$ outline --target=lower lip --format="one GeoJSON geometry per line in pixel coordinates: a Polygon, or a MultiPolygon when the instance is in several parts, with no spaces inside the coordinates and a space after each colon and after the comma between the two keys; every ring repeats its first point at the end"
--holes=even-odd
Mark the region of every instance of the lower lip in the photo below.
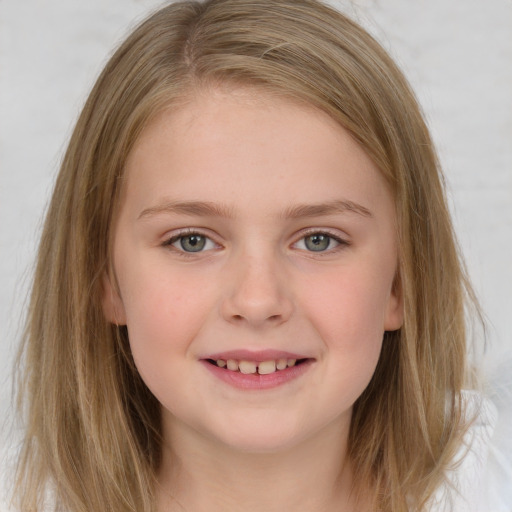
{"type": "Polygon", "coordinates": [[[297,379],[309,370],[314,360],[308,359],[301,364],[281,370],[278,370],[270,374],[265,375],[261,375],[257,373],[253,374],[245,374],[221,368],[204,360],[201,361],[212,374],[219,379],[235,388],[246,390],[262,390],[275,388],[297,379]]]}

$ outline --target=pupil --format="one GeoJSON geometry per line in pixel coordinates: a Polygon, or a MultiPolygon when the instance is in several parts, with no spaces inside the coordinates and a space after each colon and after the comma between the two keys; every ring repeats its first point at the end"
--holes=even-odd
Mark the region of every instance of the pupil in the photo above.
{"type": "Polygon", "coordinates": [[[330,237],[326,235],[322,234],[316,234],[308,236],[305,240],[305,244],[308,249],[312,251],[323,251],[327,249],[329,245],[330,241],[330,237]]]}
{"type": "Polygon", "coordinates": [[[180,244],[183,249],[188,252],[197,252],[202,250],[205,246],[206,240],[203,236],[199,235],[189,235],[181,239],[180,244]]]}

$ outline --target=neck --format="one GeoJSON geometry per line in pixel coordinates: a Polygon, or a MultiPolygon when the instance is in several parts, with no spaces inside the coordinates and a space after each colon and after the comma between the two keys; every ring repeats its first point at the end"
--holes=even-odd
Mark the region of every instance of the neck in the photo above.
{"type": "Polygon", "coordinates": [[[163,453],[163,463],[159,475],[158,512],[281,512],[288,509],[297,512],[349,512],[362,510],[360,504],[356,504],[352,495],[352,476],[346,452],[348,431],[341,435],[339,430],[330,429],[293,447],[270,453],[249,453],[216,443],[198,434],[184,431],[178,427],[172,431],[163,453]]]}

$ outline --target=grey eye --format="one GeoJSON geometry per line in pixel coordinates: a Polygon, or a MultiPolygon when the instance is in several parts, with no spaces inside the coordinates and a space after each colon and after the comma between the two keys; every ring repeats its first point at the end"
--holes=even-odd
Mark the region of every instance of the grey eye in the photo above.
{"type": "Polygon", "coordinates": [[[182,253],[198,253],[213,250],[219,247],[211,238],[198,232],[187,231],[170,238],[161,245],[170,247],[169,246],[182,253]]]}
{"type": "Polygon", "coordinates": [[[181,236],[178,241],[180,248],[186,252],[197,252],[202,251],[205,247],[208,239],[202,235],[196,234],[190,234],[192,235],[181,236]]]}
{"type": "Polygon", "coordinates": [[[317,252],[324,251],[329,248],[333,239],[328,235],[320,233],[317,233],[304,237],[304,243],[307,250],[317,252]]]}

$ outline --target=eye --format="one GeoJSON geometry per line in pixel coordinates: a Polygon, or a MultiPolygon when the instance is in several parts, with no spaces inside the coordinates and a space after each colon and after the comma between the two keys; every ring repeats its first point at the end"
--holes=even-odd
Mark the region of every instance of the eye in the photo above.
{"type": "Polygon", "coordinates": [[[306,235],[293,245],[297,248],[312,252],[323,252],[334,249],[342,244],[347,246],[347,243],[341,239],[330,234],[322,232],[316,232],[306,235]]]}
{"type": "Polygon", "coordinates": [[[199,233],[195,233],[191,233],[181,234],[173,237],[167,241],[166,241],[164,245],[173,247],[183,252],[192,253],[199,252],[216,248],[217,246],[211,239],[199,233]]]}

